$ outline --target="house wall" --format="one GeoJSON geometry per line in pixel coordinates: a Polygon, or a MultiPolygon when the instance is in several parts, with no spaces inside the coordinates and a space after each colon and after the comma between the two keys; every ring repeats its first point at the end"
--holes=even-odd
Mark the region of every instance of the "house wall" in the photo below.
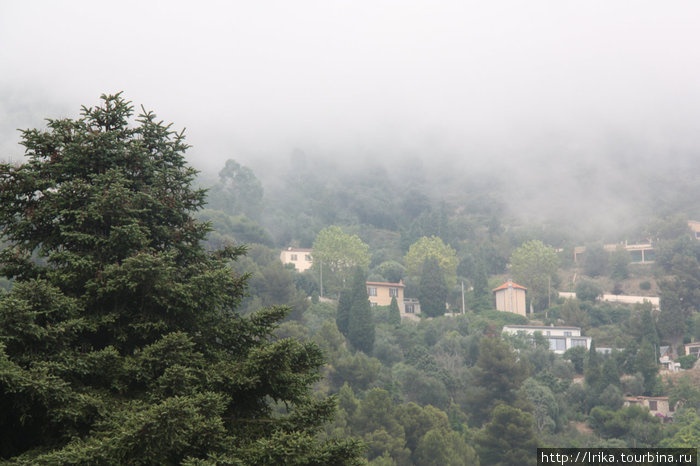
{"type": "Polygon", "coordinates": [[[386,306],[390,305],[392,297],[391,290],[395,290],[397,302],[400,310],[404,309],[404,287],[406,286],[401,283],[391,283],[367,282],[367,289],[370,302],[374,306],[386,306]]]}
{"type": "Polygon", "coordinates": [[[303,272],[311,268],[313,263],[311,255],[311,249],[289,248],[282,251],[280,255],[280,259],[283,264],[293,264],[298,272],[303,272]]]}
{"type": "Polygon", "coordinates": [[[411,298],[404,298],[404,305],[402,308],[400,305],[401,315],[402,318],[406,318],[410,320],[419,320],[419,316],[421,313],[420,303],[417,299],[411,298]]]}
{"type": "Polygon", "coordinates": [[[510,312],[526,316],[526,294],[525,290],[513,287],[510,287],[494,292],[496,303],[496,309],[500,311],[510,312]]]}
{"type": "Polygon", "coordinates": [[[685,347],[685,353],[686,355],[693,354],[697,356],[700,360],[700,342],[696,342],[694,343],[686,344],[685,347]]]}
{"type": "Polygon", "coordinates": [[[648,408],[651,415],[661,415],[665,417],[671,417],[676,413],[670,406],[668,397],[652,397],[639,396],[635,397],[625,397],[624,406],[629,406],[635,404],[648,408]]]}
{"type": "Polygon", "coordinates": [[[580,328],[576,327],[533,326],[520,325],[506,326],[503,327],[503,333],[514,334],[521,334],[533,335],[538,332],[549,342],[549,349],[558,354],[562,354],[569,349],[578,346],[584,346],[587,350],[590,349],[592,338],[581,335],[580,328]]]}

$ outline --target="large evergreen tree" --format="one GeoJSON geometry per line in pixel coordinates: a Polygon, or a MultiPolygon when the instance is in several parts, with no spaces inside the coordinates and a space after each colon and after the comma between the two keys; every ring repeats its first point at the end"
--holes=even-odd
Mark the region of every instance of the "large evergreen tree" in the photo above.
{"type": "Polygon", "coordinates": [[[537,461],[535,453],[538,446],[533,427],[534,423],[532,414],[520,410],[509,405],[501,404],[494,409],[492,418],[477,435],[477,449],[481,463],[496,466],[527,465],[536,465],[537,461]]]}
{"type": "Polygon", "coordinates": [[[29,161],[19,166],[0,165],[0,232],[9,245],[0,254],[0,274],[16,279],[10,293],[0,297],[0,459],[27,464],[281,464],[323,464],[353,462],[357,456],[354,442],[318,439],[315,432],[335,412],[333,399],[315,399],[309,391],[324,360],[316,345],[270,338],[270,333],[287,311],[276,307],[243,318],[234,310],[245,288],[245,277],[236,276],[226,264],[244,251],[232,248],[208,254],[200,244],[209,228],[191,217],[204,203],[205,192],[190,187],[196,172],[184,163],[185,139],[147,111],[132,121],[133,107],[118,94],[102,97],[101,106],[83,109],[80,119],[49,120],[47,130],[26,130],[22,134],[29,161]]]}
{"type": "Polygon", "coordinates": [[[497,337],[483,337],[479,343],[479,354],[476,365],[473,369],[474,381],[478,388],[472,396],[472,418],[477,424],[486,420],[495,406],[500,403],[514,404],[518,396],[517,391],[532,369],[528,362],[520,358],[516,352],[508,343],[497,337]]]}

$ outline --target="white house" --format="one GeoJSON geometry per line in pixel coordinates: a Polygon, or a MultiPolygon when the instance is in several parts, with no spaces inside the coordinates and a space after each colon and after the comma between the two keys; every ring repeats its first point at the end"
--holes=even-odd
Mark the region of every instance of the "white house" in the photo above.
{"type": "Polygon", "coordinates": [[[583,347],[589,350],[593,338],[581,335],[581,330],[579,327],[561,326],[546,326],[524,325],[504,325],[502,332],[514,335],[533,335],[539,332],[542,336],[548,340],[550,349],[558,354],[562,354],[567,350],[574,347],[583,347]]]}

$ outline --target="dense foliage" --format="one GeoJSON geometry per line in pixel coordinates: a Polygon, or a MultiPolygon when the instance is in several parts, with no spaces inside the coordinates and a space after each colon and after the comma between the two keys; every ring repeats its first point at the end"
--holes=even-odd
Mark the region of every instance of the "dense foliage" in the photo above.
{"type": "Polygon", "coordinates": [[[49,120],[47,129],[22,132],[29,161],[19,166],[0,165],[0,227],[7,243],[0,256],[0,274],[15,279],[11,291],[0,298],[0,459],[23,464],[281,464],[325,464],[355,461],[357,449],[353,441],[322,439],[317,435],[320,426],[334,415],[334,399],[314,397],[310,386],[318,380],[323,357],[317,345],[290,339],[270,339],[270,334],[287,312],[284,308],[271,308],[243,317],[235,311],[245,289],[245,277],[235,274],[227,264],[242,254],[243,248],[229,248],[208,254],[200,244],[208,230],[207,224],[197,222],[191,215],[204,204],[205,192],[190,187],[196,172],[184,163],[185,139],[147,111],[132,120],[133,108],[119,95],[104,96],[101,106],[83,109],[81,119],[49,120]]]}
{"type": "Polygon", "coordinates": [[[369,464],[527,464],[535,461],[535,447],[697,446],[700,374],[692,356],[677,358],[686,372],[661,373],[660,354],[681,355],[684,343],[700,340],[700,243],[689,234],[686,214],[667,215],[673,204],[655,206],[663,215],[629,227],[624,236],[586,235],[570,226],[514,216],[500,197],[500,184],[486,174],[447,173],[409,157],[389,170],[375,163],[342,165],[295,150],[288,163],[269,164],[253,173],[255,161],[227,162],[209,193],[210,209],[200,210],[203,194],[189,188],[192,174],[178,156],[163,164],[161,142],[184,144],[181,137],[154,121],[133,126],[82,132],[85,140],[115,136],[105,155],[78,156],[89,144],[60,145],[82,131],[58,134],[56,121],[33,147],[49,155],[33,158],[25,168],[3,167],[4,181],[21,180],[1,192],[7,203],[4,273],[15,280],[0,282],[3,341],[4,407],[9,436],[0,440],[3,455],[21,447],[24,462],[62,462],[74,453],[142,458],[149,454],[159,462],[330,463],[356,460],[355,445],[333,439],[361,438],[369,464]],[[500,335],[503,324],[576,325],[595,342],[590,350],[576,346],[560,356],[550,351],[546,338],[500,335]],[[365,281],[405,283],[405,297],[420,298],[424,313],[416,320],[402,318],[398,303],[370,308],[365,281]],[[527,287],[534,314],[523,316],[495,310],[492,290],[510,278],[527,287]],[[313,247],[314,269],[302,273],[279,262],[279,250],[288,246],[313,247]],[[623,405],[642,395],[669,397],[674,417],[651,416],[646,408],[623,405]],[[623,246],[634,238],[653,244],[657,264],[636,264],[623,246]],[[660,310],[650,303],[627,305],[602,301],[604,293],[662,296],[660,310]],[[446,304],[460,310],[464,298],[466,315],[443,315],[446,304]],[[36,445],[17,439],[33,428],[36,445]],[[64,170],[85,170],[88,174],[57,177],[64,170]],[[330,396],[338,398],[337,414],[333,420],[330,396]],[[229,245],[248,243],[246,256],[229,245]],[[558,291],[575,292],[576,298],[559,299],[558,291]],[[438,306],[431,308],[427,290],[432,290],[438,306]],[[211,222],[211,232],[192,217],[211,222]],[[276,305],[289,305],[286,315],[276,305]],[[177,447],[160,448],[166,440],[177,447]]]}

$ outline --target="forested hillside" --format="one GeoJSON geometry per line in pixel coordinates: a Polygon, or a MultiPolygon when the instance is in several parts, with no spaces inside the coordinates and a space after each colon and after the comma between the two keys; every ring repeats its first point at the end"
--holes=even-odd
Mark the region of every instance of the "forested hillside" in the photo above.
{"type": "Polygon", "coordinates": [[[700,371],[694,355],[684,355],[685,344],[700,341],[700,243],[690,231],[693,205],[679,206],[690,183],[656,206],[628,204],[639,209],[638,222],[593,234],[564,219],[524,216],[495,172],[458,174],[414,159],[390,169],[377,164],[371,170],[315,159],[300,151],[262,176],[240,161],[228,160],[215,179],[198,175],[185,163],[185,137],[147,111],[134,118],[133,107],[119,95],[105,96],[99,107],[84,108],[80,119],[49,120],[47,129],[23,131],[28,163],[1,165],[0,217],[3,239],[0,302],[1,460],[19,464],[93,463],[98,464],[273,464],[474,465],[536,464],[536,447],[697,446],[700,442],[700,371]],[[544,334],[503,334],[504,324],[578,327],[593,343],[556,354],[544,334]],[[407,316],[395,297],[387,306],[370,306],[367,282],[399,284],[407,297],[420,300],[421,315],[407,316]],[[497,310],[492,290],[511,279],[527,290],[527,315],[497,310]],[[281,250],[302,247],[314,261],[304,273],[280,260],[281,250]],[[637,264],[625,244],[647,243],[655,260],[637,264]],[[619,304],[601,299],[624,294],[660,299],[660,303],[619,304]],[[659,362],[665,355],[681,369],[668,373],[659,362]]]}
{"type": "Polygon", "coordinates": [[[233,265],[238,271],[252,273],[253,288],[242,306],[251,310],[262,304],[309,297],[277,331],[280,336],[318,342],[327,358],[323,379],[315,386],[319,394],[337,394],[340,406],[335,422],[326,429],[329,435],[351,435],[364,439],[371,464],[492,464],[535,464],[535,446],[693,446],[700,438],[686,436],[700,425],[700,370],[692,368],[695,356],[684,356],[684,343],[700,340],[700,301],[694,293],[700,283],[700,245],[688,228],[696,203],[683,204],[690,185],[678,184],[676,192],[654,205],[629,203],[639,213],[637,222],[591,233],[554,216],[541,223],[518,214],[504,196],[495,174],[441,178],[438,170],[408,164],[391,169],[358,170],[343,164],[318,163],[296,150],[285,171],[278,166],[259,179],[251,169],[231,160],[212,185],[209,207],[229,221],[209,241],[256,242],[254,238],[237,236],[236,229],[260,235],[246,260],[233,265]],[[406,296],[425,299],[425,277],[441,276],[446,285],[439,314],[424,313],[421,321],[396,320],[390,307],[372,307],[372,346],[354,341],[346,322],[367,318],[353,310],[353,303],[368,301],[364,281],[406,283],[406,296]],[[592,349],[574,348],[559,356],[550,351],[546,340],[500,335],[503,324],[574,325],[593,338],[592,349]],[[323,273],[324,299],[319,299],[321,270],[316,265],[302,274],[279,261],[279,251],[289,246],[311,248],[313,255],[331,264],[327,243],[349,265],[342,281],[327,267],[323,273]],[[509,278],[528,287],[528,304],[534,312],[526,317],[496,310],[491,290],[509,278]],[[666,419],[636,405],[624,406],[626,397],[667,397],[675,410],[666,419]],[[254,221],[240,211],[228,210],[237,191],[256,192],[261,210],[254,221]],[[648,304],[625,305],[601,301],[603,294],[661,297],[661,309],[648,304]],[[651,243],[656,257],[652,263],[635,263],[623,246],[628,243],[651,243]],[[683,372],[668,373],[658,364],[661,347],[682,364],[683,372]],[[266,280],[285,275],[284,296],[275,301],[266,280]],[[239,183],[227,168],[235,164],[245,174],[239,183]],[[362,278],[352,279],[352,264],[361,265],[362,278]],[[559,299],[558,291],[575,292],[575,299],[559,299]],[[436,259],[436,268],[424,275],[430,257],[436,259]],[[617,249],[603,249],[603,243],[618,243],[617,249]],[[587,251],[573,259],[576,246],[587,251]],[[465,290],[465,310],[462,314],[462,283],[465,290]],[[609,348],[602,354],[595,347],[609,348]],[[512,439],[505,432],[518,432],[512,439]]]}

